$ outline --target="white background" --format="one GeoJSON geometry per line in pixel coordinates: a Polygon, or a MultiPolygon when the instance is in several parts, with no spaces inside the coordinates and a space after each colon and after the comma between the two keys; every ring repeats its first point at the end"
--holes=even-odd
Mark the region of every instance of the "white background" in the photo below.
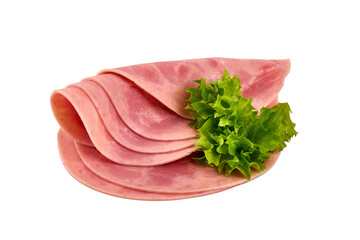
{"type": "Polygon", "coordinates": [[[98,1],[0,1],[0,122],[1,159],[0,176],[0,239],[360,239],[360,193],[359,114],[359,72],[360,66],[359,7],[352,1],[250,1],[246,4],[239,1],[98,1]],[[96,192],[80,184],[65,171],[58,155],[56,137],[58,126],[51,112],[49,98],[52,91],[95,74],[102,69],[141,63],[217,56],[240,58],[290,58],[292,62],[291,71],[280,94],[280,101],[288,101],[293,111],[292,117],[299,135],[289,144],[272,170],[257,180],[221,193],[194,199],[165,202],[148,202],[120,199],[96,192]]]}

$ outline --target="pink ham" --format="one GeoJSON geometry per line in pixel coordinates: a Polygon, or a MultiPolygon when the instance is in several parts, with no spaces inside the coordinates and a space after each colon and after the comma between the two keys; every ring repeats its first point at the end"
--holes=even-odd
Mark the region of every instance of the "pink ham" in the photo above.
{"type": "Polygon", "coordinates": [[[196,130],[188,126],[189,120],[182,118],[159,102],[152,96],[143,91],[131,82],[119,75],[109,73],[91,77],[90,79],[98,83],[108,94],[114,106],[127,126],[137,133],[147,138],[158,140],[177,140],[195,138],[196,130]]]}
{"type": "Polygon", "coordinates": [[[226,189],[214,191],[201,192],[186,194],[174,194],[160,193],[148,192],[140,191],[124,187],[110,182],[101,178],[88,169],[81,160],[76,150],[73,139],[63,131],[60,129],[58,133],[58,145],[60,156],[65,167],[70,174],[77,180],[81,183],[88,187],[103,193],[118,197],[140,200],[173,200],[196,197],[202,196],[221,191],[226,189]]]}
{"type": "MultiPolygon", "coordinates": [[[[197,139],[193,137],[196,131],[187,125],[191,117],[184,109],[188,95],[184,89],[198,86],[192,81],[202,78],[217,80],[221,78],[224,69],[228,70],[231,76],[237,74],[241,80],[243,96],[253,98],[253,104],[258,110],[263,106],[276,104],[278,93],[290,68],[290,60],[254,60],[215,58],[199,59],[143,64],[101,71],[97,76],[91,77],[64,89],[54,91],[51,97],[51,105],[55,116],[61,127],[58,137],[60,155],[66,168],[72,176],[90,188],[119,197],[146,200],[164,200],[179,199],[200,196],[224,190],[249,181],[241,175],[232,174],[229,178],[218,174],[216,169],[196,164],[189,156],[199,148],[192,146],[197,139]]],[[[260,173],[253,171],[251,180],[263,174],[271,168],[280,154],[276,151],[267,162],[267,169],[260,173]]]]}
{"type": "Polygon", "coordinates": [[[105,127],[110,135],[119,143],[129,149],[135,151],[147,153],[158,153],[169,152],[179,150],[193,146],[197,140],[195,137],[191,139],[174,141],[157,141],[145,138],[135,133],[122,121],[121,114],[117,112],[105,91],[95,82],[91,81],[91,77],[71,86],[79,87],[84,91],[91,100],[104,124],[105,127]]]}
{"type": "Polygon", "coordinates": [[[278,96],[276,96],[270,103],[267,107],[271,108],[272,107],[278,103],[278,96]]]}
{"type": "Polygon", "coordinates": [[[109,73],[109,72],[118,74],[130,80],[157,99],[166,106],[181,116],[191,119],[191,117],[184,108],[186,104],[184,101],[188,96],[185,90],[189,87],[193,87],[197,86],[192,80],[203,78],[210,80],[220,80],[225,68],[233,77],[236,73],[242,80],[241,85],[243,94],[246,98],[253,97],[253,106],[258,109],[263,106],[267,106],[278,94],[290,69],[290,60],[262,60],[240,59],[218,58],[206,58],[204,59],[196,59],[177,61],[150,63],[112,69],[103,70],[99,74],[109,73]]]}
{"type": "MultiPolygon", "coordinates": [[[[76,147],[80,157],[87,167],[93,172],[99,176],[109,181],[122,186],[143,191],[163,193],[193,193],[207,191],[215,191],[249,182],[244,176],[237,172],[227,177],[218,173],[217,169],[198,164],[190,157],[186,157],[180,160],[163,165],[151,167],[139,167],[120,165],[108,160],[103,156],[94,148],[76,143],[76,147]]],[[[279,152],[271,153],[271,158],[266,161],[266,169],[262,172],[252,171],[252,180],[267,172],[274,165],[280,154],[279,152]]]]}
{"type": "MultiPolygon", "coordinates": [[[[79,88],[70,86],[65,89],[55,91],[51,99],[55,101],[56,107],[53,106],[54,113],[61,127],[72,136],[76,139],[76,136],[72,135],[72,131],[68,132],[68,126],[72,124],[71,122],[65,121],[67,117],[62,114],[64,112],[73,116],[77,115],[69,110],[65,111],[59,109],[57,105],[65,106],[69,107],[73,105],[72,110],[75,111],[80,116],[75,119],[81,119],[83,126],[79,125],[76,127],[82,128],[83,132],[88,132],[91,140],[98,151],[108,158],[117,163],[138,166],[151,166],[158,165],[174,161],[188,155],[198,149],[198,147],[192,147],[173,152],[165,153],[149,154],[137,152],[128,149],[116,142],[106,130],[98,114],[87,95],[79,88]]],[[[77,129],[76,133],[80,132],[81,130],[77,129]]]]}

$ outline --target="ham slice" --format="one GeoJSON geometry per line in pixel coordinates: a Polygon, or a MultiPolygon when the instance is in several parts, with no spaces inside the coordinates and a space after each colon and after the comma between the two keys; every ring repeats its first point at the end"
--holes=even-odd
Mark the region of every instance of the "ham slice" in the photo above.
{"type": "Polygon", "coordinates": [[[170,152],[194,146],[195,142],[199,139],[195,138],[185,140],[171,141],[158,141],[145,138],[135,133],[123,122],[121,116],[124,114],[117,112],[105,91],[95,82],[91,81],[90,78],[73,85],[72,86],[78,87],[84,91],[91,100],[98,113],[98,114],[109,134],[120,144],[131,150],[146,153],[159,153],[170,152]]]}
{"type": "MultiPolygon", "coordinates": [[[[237,172],[227,177],[218,173],[217,168],[213,168],[198,164],[190,157],[186,157],[177,161],[158,166],[150,167],[139,167],[120,165],[108,160],[103,156],[94,148],[83,145],[77,143],[76,146],[79,156],[88,168],[97,175],[109,181],[122,186],[143,191],[163,193],[193,193],[207,191],[213,191],[220,190],[224,188],[228,188],[245,183],[249,181],[241,174],[237,172]]],[[[266,163],[266,168],[263,172],[252,171],[252,180],[267,172],[274,165],[280,154],[279,152],[274,152],[266,163]]]]}
{"type": "Polygon", "coordinates": [[[118,197],[140,200],[173,200],[189,198],[202,196],[214,193],[221,191],[226,189],[214,191],[199,192],[187,194],[175,194],[159,193],[140,191],[124,187],[110,182],[101,178],[87,168],[81,160],[77,152],[75,147],[74,140],[62,130],[60,129],[58,133],[58,145],[60,156],[64,166],[71,176],[72,176],[81,183],[88,187],[103,193],[118,197]]]}
{"type": "Polygon", "coordinates": [[[131,82],[120,75],[108,73],[92,77],[90,79],[98,83],[108,94],[114,106],[127,126],[137,133],[147,138],[158,140],[178,140],[194,138],[196,133],[196,130],[188,126],[189,121],[181,117],[166,107],[152,96],[143,91],[131,82]]]}
{"type": "Polygon", "coordinates": [[[267,107],[271,108],[272,107],[278,103],[278,96],[276,96],[270,103],[267,107]]]}
{"type": "Polygon", "coordinates": [[[186,104],[184,101],[188,96],[185,90],[190,87],[198,86],[192,81],[197,79],[204,78],[211,80],[220,80],[225,68],[233,77],[236,73],[241,80],[243,96],[247,98],[253,97],[253,106],[258,109],[269,104],[278,94],[283,85],[285,78],[290,70],[290,60],[268,60],[246,59],[214,58],[206,58],[202,59],[196,59],[177,61],[151,63],[104,70],[99,74],[110,73],[116,73],[130,80],[157,99],[166,106],[181,116],[191,119],[192,118],[184,108],[186,104]]]}
{"type": "MultiPolygon", "coordinates": [[[[81,90],[80,88],[70,86],[65,89],[55,91],[51,99],[57,104],[67,106],[72,105],[77,114],[79,115],[76,119],[80,118],[84,126],[77,126],[83,128],[84,136],[86,132],[88,132],[91,140],[98,151],[108,158],[117,163],[138,166],[151,166],[158,165],[174,161],[188,155],[199,148],[194,146],[177,151],[166,153],[157,153],[151,154],[136,152],[128,149],[116,142],[106,130],[98,114],[87,95],[81,90]],[[62,103],[64,102],[70,102],[68,103],[62,103]]],[[[54,113],[61,127],[67,132],[68,127],[71,123],[62,119],[67,117],[62,115],[62,111],[57,107],[53,107],[54,113]]],[[[71,131],[69,134],[71,135],[77,140],[71,131]]],[[[71,113],[70,115],[75,115],[75,113],[71,113]]],[[[70,113],[69,109],[66,113],[70,113]]],[[[80,130],[76,130],[76,132],[80,132],[80,130]]]]}
{"type": "MultiPolygon", "coordinates": [[[[98,191],[119,197],[144,200],[173,200],[201,196],[218,192],[249,181],[239,173],[233,173],[228,177],[218,174],[216,169],[196,164],[189,155],[199,148],[193,145],[196,141],[196,131],[187,125],[192,117],[184,110],[188,96],[185,90],[189,87],[198,87],[193,81],[202,78],[213,80],[220,80],[225,68],[232,76],[236,74],[242,79],[242,92],[245,97],[252,97],[254,107],[273,106],[278,102],[277,97],[290,68],[290,60],[256,60],[215,58],[199,59],[143,64],[101,71],[97,76],[89,77],[78,83],[70,85],[64,89],[53,91],[51,98],[51,108],[61,128],[58,134],[59,152],[65,167],[72,176],[85,185],[98,191]]],[[[274,152],[266,163],[266,170],[260,173],[253,171],[251,181],[270,170],[279,156],[279,152],[274,152]]]]}

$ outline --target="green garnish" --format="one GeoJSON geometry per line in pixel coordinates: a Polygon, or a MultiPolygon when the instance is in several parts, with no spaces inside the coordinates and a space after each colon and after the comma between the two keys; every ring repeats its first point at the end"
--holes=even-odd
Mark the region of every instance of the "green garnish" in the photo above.
{"type": "Polygon", "coordinates": [[[196,136],[200,138],[195,145],[200,146],[203,153],[202,157],[194,158],[198,163],[209,166],[217,167],[220,174],[224,171],[227,176],[236,169],[242,173],[249,180],[251,176],[251,168],[261,171],[266,167],[265,160],[269,158],[269,153],[277,150],[282,151],[291,138],[297,134],[294,128],[295,124],[291,121],[290,116],[291,109],[288,103],[279,103],[271,108],[264,107],[260,109],[260,113],[251,105],[252,99],[247,99],[242,96],[241,91],[240,79],[235,75],[232,79],[229,73],[225,70],[221,80],[215,81],[206,84],[206,79],[201,79],[194,81],[199,84],[199,88],[189,88],[185,90],[191,94],[186,107],[194,117],[194,120],[188,124],[197,129],[200,134],[196,136]]]}

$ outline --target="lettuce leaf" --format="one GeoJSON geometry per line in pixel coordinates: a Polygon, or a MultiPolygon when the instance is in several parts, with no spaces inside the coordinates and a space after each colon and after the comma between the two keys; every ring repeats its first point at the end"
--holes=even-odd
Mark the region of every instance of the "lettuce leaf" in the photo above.
{"type": "Polygon", "coordinates": [[[251,168],[260,171],[266,169],[265,160],[269,158],[269,153],[277,150],[282,151],[293,136],[297,135],[294,124],[291,120],[290,116],[291,110],[288,103],[279,103],[271,108],[263,107],[259,112],[251,105],[252,99],[247,99],[242,96],[241,91],[241,80],[236,76],[232,77],[225,69],[221,80],[215,81],[208,81],[205,79],[194,80],[199,84],[198,88],[189,88],[186,90],[190,95],[186,107],[194,117],[194,120],[188,124],[197,129],[199,133],[199,139],[195,145],[201,147],[202,156],[193,159],[201,164],[213,167],[217,167],[220,174],[224,172],[226,176],[230,175],[235,169],[241,172],[247,179],[251,179],[251,168]]]}

